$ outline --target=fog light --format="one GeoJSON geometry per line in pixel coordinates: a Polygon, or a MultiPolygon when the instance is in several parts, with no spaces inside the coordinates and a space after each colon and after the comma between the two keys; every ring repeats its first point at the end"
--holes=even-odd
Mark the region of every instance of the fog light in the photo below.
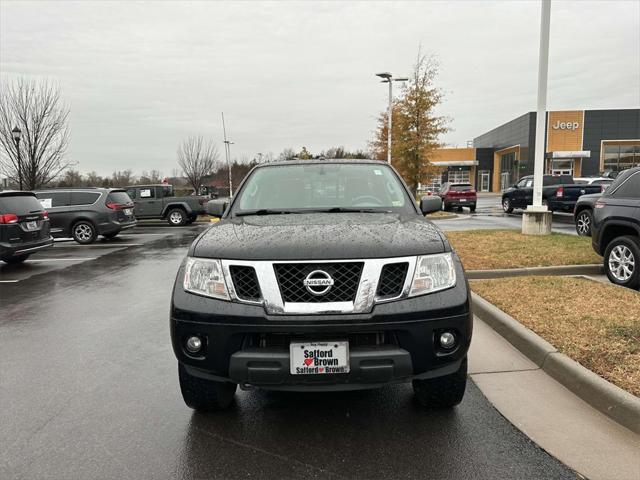
{"type": "Polygon", "coordinates": [[[202,340],[198,337],[196,336],[192,336],[187,339],[186,344],[186,348],[188,351],[192,353],[196,353],[201,349],[202,345],[202,340]]]}
{"type": "Polygon", "coordinates": [[[442,348],[447,349],[452,349],[456,344],[456,338],[454,334],[450,332],[443,332],[440,336],[439,341],[442,348]]]}

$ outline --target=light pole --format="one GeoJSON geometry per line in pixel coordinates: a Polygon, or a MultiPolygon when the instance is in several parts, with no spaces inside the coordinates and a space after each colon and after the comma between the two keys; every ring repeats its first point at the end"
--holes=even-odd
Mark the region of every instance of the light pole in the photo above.
{"type": "Polygon", "coordinates": [[[233,195],[232,184],[232,177],[230,159],[230,145],[235,143],[227,140],[226,134],[226,127],[224,118],[224,114],[222,111],[223,135],[224,135],[225,153],[227,162],[228,170],[229,195],[230,199],[233,195]]]}
{"type": "Polygon", "coordinates": [[[11,132],[12,133],[12,137],[14,141],[16,146],[17,156],[18,169],[19,185],[19,190],[23,190],[22,167],[21,163],[20,142],[22,133],[20,129],[16,126],[11,132]]]}
{"type": "Polygon", "coordinates": [[[404,82],[408,81],[408,78],[398,78],[394,79],[391,73],[387,72],[383,72],[375,75],[383,79],[381,83],[388,83],[389,87],[388,115],[388,120],[387,157],[387,162],[391,165],[391,156],[392,134],[392,113],[393,99],[392,86],[393,82],[404,82]]]}
{"type": "Polygon", "coordinates": [[[234,142],[227,140],[224,141],[224,142],[226,146],[227,160],[228,171],[229,195],[231,197],[233,196],[232,183],[232,176],[230,160],[231,155],[230,152],[230,145],[234,144],[234,142]]]}
{"type": "Polygon", "coordinates": [[[522,234],[547,234],[551,233],[552,214],[542,203],[543,177],[544,171],[546,110],[548,71],[549,45],[551,0],[541,0],[541,15],[540,34],[538,76],[537,108],[535,140],[534,169],[533,198],[533,204],[528,206],[523,215],[522,234]]]}

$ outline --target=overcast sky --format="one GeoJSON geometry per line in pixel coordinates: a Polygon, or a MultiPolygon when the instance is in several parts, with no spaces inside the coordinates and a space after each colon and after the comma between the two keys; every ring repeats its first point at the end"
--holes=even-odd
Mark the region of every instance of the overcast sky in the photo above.
{"type": "MultiPolygon", "coordinates": [[[[70,108],[71,143],[68,154],[81,170],[109,174],[115,169],[160,170],[167,176],[176,165],[176,148],[181,139],[191,134],[202,134],[222,143],[220,112],[224,110],[234,158],[305,146],[313,153],[339,144],[349,149],[365,149],[375,127],[377,113],[386,107],[387,90],[373,74],[386,70],[398,75],[410,74],[419,45],[439,58],[441,69],[437,84],[447,94],[439,112],[452,118],[453,131],[443,139],[450,145],[464,146],[469,140],[536,107],[540,2],[302,2],[245,2],[91,1],[81,2],[0,0],[0,73],[3,79],[19,76],[45,77],[57,81],[70,108]]],[[[640,104],[640,1],[568,2],[554,0],[552,7],[548,109],[637,108],[640,104]]]]}

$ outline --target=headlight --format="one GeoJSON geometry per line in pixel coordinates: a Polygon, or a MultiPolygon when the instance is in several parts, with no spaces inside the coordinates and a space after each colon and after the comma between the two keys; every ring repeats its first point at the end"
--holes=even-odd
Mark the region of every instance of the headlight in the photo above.
{"type": "Polygon", "coordinates": [[[185,291],[205,296],[227,300],[229,300],[229,296],[227,290],[220,260],[216,260],[199,258],[189,257],[186,264],[183,286],[185,291]]]}
{"type": "Polygon", "coordinates": [[[415,296],[430,293],[449,288],[454,286],[456,282],[456,276],[452,253],[446,253],[433,255],[419,256],[417,259],[416,267],[409,296],[415,296]]]}

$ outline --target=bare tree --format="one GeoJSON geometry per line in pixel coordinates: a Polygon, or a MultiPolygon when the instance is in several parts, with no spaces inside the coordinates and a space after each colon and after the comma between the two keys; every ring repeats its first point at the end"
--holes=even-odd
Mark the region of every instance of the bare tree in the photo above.
{"type": "Polygon", "coordinates": [[[103,178],[96,173],[98,172],[92,171],[86,174],[86,182],[87,186],[93,187],[97,187],[101,185],[103,181],[103,178]]]}
{"type": "Polygon", "coordinates": [[[201,136],[190,136],[179,145],[177,153],[179,165],[190,184],[197,193],[204,177],[209,175],[216,169],[219,155],[215,144],[210,140],[206,140],[201,136]]]}
{"type": "Polygon", "coordinates": [[[32,190],[50,182],[72,163],[64,159],[69,139],[67,122],[69,109],[62,103],[60,89],[49,82],[23,79],[19,79],[12,82],[2,82],[0,90],[0,172],[17,183],[21,172],[24,188],[32,190]],[[20,157],[10,131],[16,126],[21,130],[20,157]]]}
{"type": "Polygon", "coordinates": [[[136,179],[131,169],[120,171],[114,171],[112,175],[111,185],[115,187],[123,187],[128,186],[134,184],[136,179]]]}

